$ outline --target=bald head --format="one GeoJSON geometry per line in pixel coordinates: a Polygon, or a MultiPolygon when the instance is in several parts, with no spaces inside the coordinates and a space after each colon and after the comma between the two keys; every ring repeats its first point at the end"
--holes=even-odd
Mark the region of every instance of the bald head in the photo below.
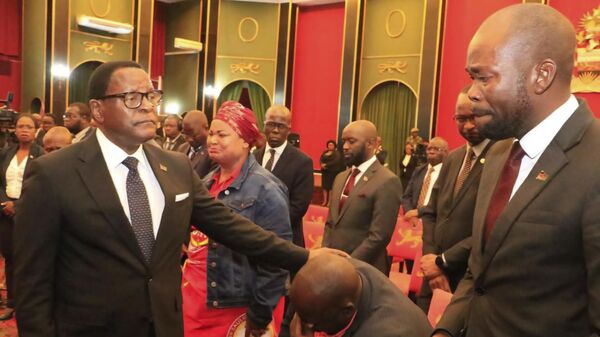
{"type": "Polygon", "coordinates": [[[72,135],[68,129],[59,125],[48,130],[43,139],[43,146],[46,153],[49,153],[58,150],[71,144],[72,140],[72,135]]]}
{"type": "Polygon", "coordinates": [[[201,146],[206,144],[206,142],[208,131],[208,121],[206,115],[202,111],[196,110],[192,110],[187,112],[183,120],[183,128],[182,132],[187,142],[194,148],[201,146]]]}
{"type": "Polygon", "coordinates": [[[488,38],[487,43],[493,42],[502,47],[504,53],[509,57],[515,58],[516,63],[524,70],[547,59],[554,61],[557,67],[556,72],[556,79],[565,84],[570,84],[576,46],[576,37],[574,28],[569,20],[559,12],[549,6],[540,4],[519,4],[504,8],[496,12],[484,21],[478,30],[471,43],[479,43],[488,38]]]}
{"type": "Polygon", "coordinates": [[[292,119],[292,115],[289,109],[283,105],[275,104],[268,108],[265,115],[265,119],[264,132],[268,143],[271,148],[276,148],[282,146],[288,138],[290,131],[292,119]]]}
{"type": "Polygon", "coordinates": [[[338,256],[323,256],[309,261],[296,275],[290,289],[290,298],[300,317],[305,323],[314,325],[315,330],[334,333],[342,329],[350,320],[356,309],[356,305],[360,296],[361,288],[360,278],[354,266],[349,259],[338,256]]]}
{"type": "Polygon", "coordinates": [[[378,136],[376,127],[372,122],[365,120],[358,120],[347,125],[344,129],[342,135],[344,158],[347,166],[358,166],[372,157],[378,145],[378,136]]]}

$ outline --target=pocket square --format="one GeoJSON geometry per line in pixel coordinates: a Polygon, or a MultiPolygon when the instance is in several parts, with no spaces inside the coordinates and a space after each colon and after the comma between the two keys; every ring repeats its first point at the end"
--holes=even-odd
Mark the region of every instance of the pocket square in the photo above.
{"type": "Polygon", "coordinates": [[[189,197],[189,193],[181,193],[183,194],[179,194],[175,196],[175,202],[179,202],[184,200],[188,198],[189,197]]]}

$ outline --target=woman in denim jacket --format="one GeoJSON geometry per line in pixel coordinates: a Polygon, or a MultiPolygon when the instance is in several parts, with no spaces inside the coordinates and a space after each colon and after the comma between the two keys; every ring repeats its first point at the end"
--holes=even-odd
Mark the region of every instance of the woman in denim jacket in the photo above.
{"type": "MultiPolygon", "coordinates": [[[[208,336],[239,336],[246,325],[245,336],[276,336],[279,324],[268,325],[274,317],[280,317],[274,321],[281,321],[282,310],[278,304],[285,292],[285,285],[288,273],[284,270],[264,265],[254,265],[247,258],[194,230],[188,248],[188,259],[184,268],[182,285],[185,337],[208,336]],[[278,316],[273,314],[277,305],[279,310],[278,316]]],[[[253,112],[236,102],[225,102],[212,121],[208,138],[208,151],[210,158],[220,166],[203,178],[210,193],[234,211],[283,238],[291,241],[292,235],[289,219],[287,188],[277,178],[259,165],[250,153],[250,149],[260,135],[253,112]]]]}

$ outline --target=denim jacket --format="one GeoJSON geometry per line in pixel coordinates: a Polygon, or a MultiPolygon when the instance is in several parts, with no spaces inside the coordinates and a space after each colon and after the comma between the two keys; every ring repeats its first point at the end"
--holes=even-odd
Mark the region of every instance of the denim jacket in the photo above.
{"type": "MultiPolygon", "coordinates": [[[[245,255],[237,253],[209,238],[207,265],[207,307],[217,308],[246,306],[248,319],[259,326],[264,327],[272,320],[272,312],[280,298],[285,292],[285,285],[288,275],[287,271],[267,265],[252,264],[245,255]]],[[[235,212],[245,217],[264,229],[272,232],[280,237],[291,241],[292,235],[289,217],[289,206],[286,186],[272,174],[257,163],[253,155],[249,155],[238,176],[226,190],[220,192],[217,198],[235,212]]],[[[204,178],[204,182],[209,190],[214,181],[213,176],[221,168],[217,168],[204,178]]]]}

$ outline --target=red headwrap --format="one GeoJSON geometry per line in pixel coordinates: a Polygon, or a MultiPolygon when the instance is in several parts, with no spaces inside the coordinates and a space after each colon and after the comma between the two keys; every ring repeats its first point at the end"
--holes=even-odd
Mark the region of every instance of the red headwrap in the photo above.
{"type": "Polygon", "coordinates": [[[214,118],[222,121],[226,123],[247,143],[252,147],[260,135],[259,129],[257,125],[256,118],[253,112],[238,102],[232,101],[227,101],[222,104],[214,118]]]}

